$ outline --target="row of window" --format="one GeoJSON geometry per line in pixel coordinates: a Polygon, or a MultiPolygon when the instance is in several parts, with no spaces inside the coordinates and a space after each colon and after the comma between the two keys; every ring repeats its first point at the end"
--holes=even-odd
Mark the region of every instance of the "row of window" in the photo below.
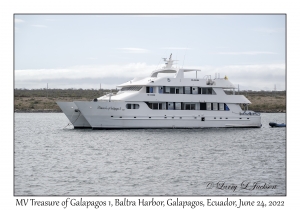
{"type": "Polygon", "coordinates": [[[155,93],[157,92],[161,94],[213,94],[213,89],[211,88],[190,87],[181,87],[165,86],[162,86],[158,87],[146,87],[146,93],[155,93]],[[155,90],[158,89],[157,91],[155,90]]]}
{"type": "Polygon", "coordinates": [[[126,104],[126,108],[129,109],[139,109],[139,104],[126,104]]]}
{"type": "Polygon", "coordinates": [[[157,110],[213,110],[218,111],[216,110],[225,111],[229,111],[229,110],[228,106],[224,103],[204,103],[184,102],[146,102],[146,103],[150,109],[157,110]]]}

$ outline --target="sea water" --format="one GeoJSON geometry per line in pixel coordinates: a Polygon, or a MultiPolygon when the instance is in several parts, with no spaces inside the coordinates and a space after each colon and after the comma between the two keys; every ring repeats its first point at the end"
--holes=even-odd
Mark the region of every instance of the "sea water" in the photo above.
{"type": "Polygon", "coordinates": [[[270,128],[269,122],[285,123],[286,115],[282,113],[262,113],[262,128],[256,128],[157,129],[135,129],[107,130],[75,129],[71,126],[65,127],[69,122],[63,113],[15,113],[14,128],[14,195],[71,195],[75,196],[94,195],[121,195],[125,196],[136,195],[144,196],[173,195],[178,196],[227,195],[286,195],[286,128],[270,128]]]}

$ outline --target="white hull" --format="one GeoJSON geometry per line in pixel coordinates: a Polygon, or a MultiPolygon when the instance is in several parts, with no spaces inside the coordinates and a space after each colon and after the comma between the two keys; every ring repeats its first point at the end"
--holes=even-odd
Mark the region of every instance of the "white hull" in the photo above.
{"type": "Polygon", "coordinates": [[[74,102],[56,102],[61,109],[67,117],[72,124],[73,124],[74,128],[91,128],[91,126],[87,120],[85,118],[80,111],[77,110],[78,108],[74,102]]]}
{"type": "Polygon", "coordinates": [[[148,108],[146,104],[140,103],[140,109],[134,110],[129,110],[125,108],[126,102],[90,102],[76,101],[74,102],[86,119],[92,128],[166,128],[197,128],[220,127],[261,127],[261,117],[256,115],[243,115],[232,113],[232,111],[217,111],[195,110],[152,110],[148,108]]]}

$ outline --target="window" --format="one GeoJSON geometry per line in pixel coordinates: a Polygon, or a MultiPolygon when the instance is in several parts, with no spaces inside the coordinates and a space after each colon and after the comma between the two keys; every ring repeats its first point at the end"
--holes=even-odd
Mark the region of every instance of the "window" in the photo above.
{"type": "Polygon", "coordinates": [[[229,111],[230,110],[228,106],[226,105],[228,104],[224,104],[224,109],[225,111],[229,111]]]}
{"type": "Polygon", "coordinates": [[[224,110],[224,103],[219,103],[219,110],[222,111],[224,110]]]}
{"type": "Polygon", "coordinates": [[[184,93],[187,94],[191,94],[191,87],[184,87],[184,93]]]}
{"type": "Polygon", "coordinates": [[[159,93],[162,94],[163,92],[163,87],[159,87],[159,93]]]}
{"type": "Polygon", "coordinates": [[[206,103],[206,106],[207,110],[211,110],[211,103],[206,103]]]}
{"type": "Polygon", "coordinates": [[[181,102],[175,102],[175,109],[177,110],[181,110],[181,102]]]}
{"type": "Polygon", "coordinates": [[[174,103],[172,102],[170,102],[166,105],[168,105],[168,110],[174,110],[174,103]]]}
{"type": "Polygon", "coordinates": [[[218,103],[213,103],[213,110],[216,110],[214,111],[218,110],[218,103]]]}
{"type": "Polygon", "coordinates": [[[206,110],[206,103],[200,103],[200,110],[206,110]]]}
{"type": "Polygon", "coordinates": [[[153,93],[153,87],[150,87],[149,89],[149,93],[153,93]]]}
{"type": "Polygon", "coordinates": [[[175,94],[175,87],[170,87],[170,94],[175,94]]]}
{"type": "Polygon", "coordinates": [[[195,104],[191,104],[191,110],[195,110],[195,104]]]}
{"type": "Polygon", "coordinates": [[[186,104],[185,108],[186,110],[190,110],[191,108],[190,109],[190,104],[186,104]]]}
{"type": "Polygon", "coordinates": [[[146,87],[146,93],[153,93],[153,87],[146,87]]]}
{"type": "Polygon", "coordinates": [[[198,87],[192,87],[192,94],[198,94],[198,87]]]}
{"type": "Polygon", "coordinates": [[[126,108],[129,109],[139,109],[139,104],[126,104],[126,108]]]}
{"type": "Polygon", "coordinates": [[[201,117],[201,121],[205,121],[205,117],[201,117]]]}
{"type": "Polygon", "coordinates": [[[166,86],[165,89],[164,93],[168,93],[166,94],[170,93],[170,87],[166,86]]]}
{"type": "Polygon", "coordinates": [[[202,88],[202,94],[212,94],[212,88],[202,88]]]}

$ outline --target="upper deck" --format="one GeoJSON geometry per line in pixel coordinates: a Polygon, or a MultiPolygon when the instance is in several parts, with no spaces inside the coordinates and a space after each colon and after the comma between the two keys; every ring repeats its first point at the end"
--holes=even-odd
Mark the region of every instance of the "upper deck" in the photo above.
{"type": "Polygon", "coordinates": [[[202,70],[198,69],[185,69],[177,68],[173,67],[174,60],[172,60],[172,53],[168,61],[164,57],[166,64],[163,68],[153,71],[150,76],[142,79],[134,79],[125,83],[118,85],[118,87],[135,86],[189,86],[212,87],[217,88],[232,89],[236,87],[226,78],[221,78],[211,79],[210,75],[207,75],[203,78],[198,78],[197,73],[202,70]],[[196,71],[196,78],[185,78],[184,75],[185,72],[196,71]],[[170,74],[170,77],[158,77],[158,73],[170,74]],[[172,78],[172,74],[176,73],[172,78]]]}

